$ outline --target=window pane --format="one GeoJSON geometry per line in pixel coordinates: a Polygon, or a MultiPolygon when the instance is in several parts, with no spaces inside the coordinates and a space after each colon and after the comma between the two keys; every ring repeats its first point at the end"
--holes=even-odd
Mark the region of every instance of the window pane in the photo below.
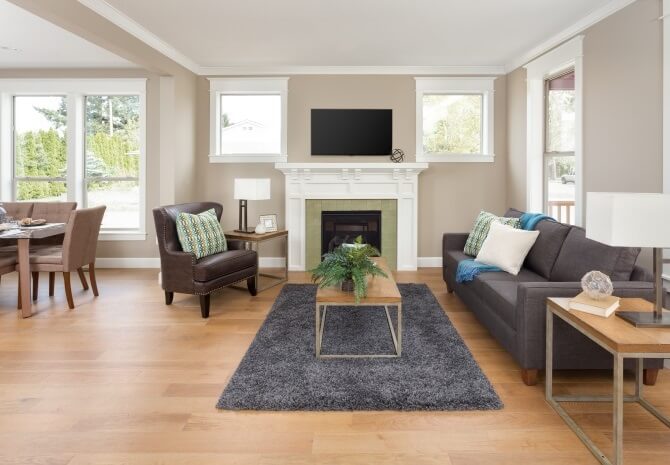
{"type": "Polygon", "coordinates": [[[66,99],[62,96],[15,96],[14,101],[14,122],[15,130],[14,151],[15,177],[39,177],[62,178],[66,176],[67,157],[66,144],[66,128],[67,122],[66,99]]]}
{"type": "Polygon", "coordinates": [[[140,226],[140,204],[139,181],[111,181],[97,180],[93,181],[89,180],[87,183],[87,206],[92,207],[103,205],[107,206],[103,219],[102,228],[123,229],[138,229],[140,226]]]}
{"type": "Polygon", "coordinates": [[[575,109],[574,105],[575,95],[574,89],[566,89],[567,85],[564,80],[560,80],[560,84],[550,81],[547,92],[547,102],[546,145],[546,152],[573,152],[575,145],[575,109]]]}
{"type": "Polygon", "coordinates": [[[483,95],[423,95],[423,144],[425,153],[482,154],[482,115],[483,95]]]}
{"type": "Polygon", "coordinates": [[[281,95],[221,95],[221,152],[225,154],[281,154],[281,95]]]}
{"type": "Polygon", "coordinates": [[[575,157],[574,156],[546,156],[546,162],[545,169],[547,192],[547,214],[562,222],[575,224],[575,157]]]}
{"type": "Polygon", "coordinates": [[[140,144],[139,123],[140,118],[139,95],[117,95],[113,96],[95,95],[86,96],[85,114],[86,136],[86,177],[139,177],[140,144]]]}
{"type": "Polygon", "coordinates": [[[35,200],[46,201],[67,201],[66,182],[38,181],[17,181],[17,192],[16,197],[17,201],[35,200]]]}

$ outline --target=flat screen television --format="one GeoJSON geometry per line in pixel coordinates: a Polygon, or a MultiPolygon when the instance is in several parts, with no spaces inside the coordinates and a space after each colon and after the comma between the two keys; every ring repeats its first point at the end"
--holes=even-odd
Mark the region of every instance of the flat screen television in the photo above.
{"type": "Polygon", "coordinates": [[[311,155],[374,155],[387,156],[391,154],[392,148],[392,109],[311,109],[311,155]]]}

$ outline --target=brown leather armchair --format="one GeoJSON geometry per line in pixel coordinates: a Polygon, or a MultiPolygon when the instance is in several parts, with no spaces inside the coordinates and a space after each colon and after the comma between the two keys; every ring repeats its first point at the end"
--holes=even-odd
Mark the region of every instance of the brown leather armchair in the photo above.
{"type": "Polygon", "coordinates": [[[223,208],[221,204],[210,202],[197,202],[154,208],[153,212],[161,260],[161,281],[165,294],[166,305],[171,305],[175,292],[200,296],[201,316],[205,318],[209,318],[210,294],[214,291],[241,281],[246,280],[248,289],[253,297],[258,293],[256,279],[258,267],[258,257],[255,251],[245,250],[242,241],[228,241],[228,251],[197,259],[194,255],[183,251],[178,238],[176,227],[176,218],[180,212],[195,214],[214,209],[220,222],[223,208]]]}

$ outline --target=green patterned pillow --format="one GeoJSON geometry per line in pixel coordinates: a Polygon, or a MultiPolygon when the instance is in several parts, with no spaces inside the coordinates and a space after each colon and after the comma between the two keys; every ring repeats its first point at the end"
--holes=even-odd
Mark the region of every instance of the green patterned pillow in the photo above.
{"type": "Polygon", "coordinates": [[[222,252],[227,250],[227,243],[214,209],[213,209],[197,214],[192,214],[180,212],[176,221],[178,237],[183,251],[191,253],[198,259],[211,255],[222,252]]]}
{"type": "Polygon", "coordinates": [[[471,256],[477,256],[485,239],[488,235],[491,223],[494,221],[516,228],[520,228],[520,220],[517,218],[499,217],[489,212],[481,211],[474,223],[473,229],[468,236],[464,250],[464,253],[471,256]]]}

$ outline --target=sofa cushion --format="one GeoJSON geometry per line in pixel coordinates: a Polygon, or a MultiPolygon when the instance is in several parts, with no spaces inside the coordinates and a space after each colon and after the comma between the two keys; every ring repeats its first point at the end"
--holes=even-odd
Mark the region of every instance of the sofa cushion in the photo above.
{"type": "Polygon", "coordinates": [[[580,281],[584,274],[593,270],[598,270],[608,275],[612,281],[629,281],[641,248],[613,247],[585,238],[585,229],[577,227],[571,227],[557,258],[550,276],[550,281],[580,281]]]}
{"type": "Polygon", "coordinates": [[[230,250],[205,257],[197,261],[193,268],[194,280],[201,282],[209,281],[223,276],[241,271],[256,266],[257,255],[256,252],[248,250],[230,250]]]}
{"type": "Polygon", "coordinates": [[[507,211],[504,215],[505,217],[514,218],[520,218],[524,212],[516,209],[515,208],[511,208],[507,210],[507,211]]]}
{"type": "Polygon", "coordinates": [[[515,228],[519,228],[519,220],[516,218],[499,217],[491,213],[483,211],[480,211],[473,225],[473,227],[468,237],[463,251],[470,256],[477,256],[483,243],[487,237],[489,232],[491,223],[495,222],[507,225],[515,228]]]}
{"type": "MultiPolygon", "coordinates": [[[[495,311],[505,323],[512,328],[516,329],[516,311],[517,291],[519,284],[518,282],[503,280],[491,280],[487,281],[481,280],[477,286],[477,292],[480,298],[485,301],[487,305],[495,311]]],[[[489,275],[494,273],[485,273],[489,275]]]]}
{"type": "Polygon", "coordinates": [[[531,249],[525,261],[524,266],[534,271],[545,278],[549,279],[552,270],[566,238],[571,228],[569,225],[549,220],[541,220],[537,225],[535,229],[540,232],[535,244],[531,249]]]}

